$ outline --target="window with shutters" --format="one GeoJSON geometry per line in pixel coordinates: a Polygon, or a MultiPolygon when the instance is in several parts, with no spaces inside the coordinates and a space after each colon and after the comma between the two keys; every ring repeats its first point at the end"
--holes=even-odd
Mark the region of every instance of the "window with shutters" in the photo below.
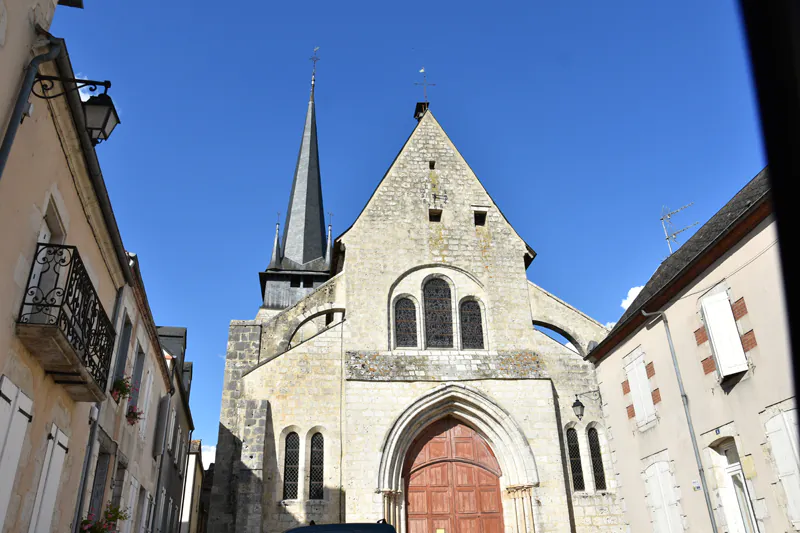
{"type": "Polygon", "coordinates": [[[130,406],[134,406],[140,409],[139,402],[140,391],[142,384],[142,377],[145,358],[145,354],[139,346],[134,363],[134,367],[131,382],[131,388],[128,405],[130,406]]]}
{"type": "Polygon", "coordinates": [[[395,345],[398,347],[417,347],[417,316],[416,307],[413,301],[409,298],[399,298],[395,304],[395,345]]]}
{"type": "Polygon", "coordinates": [[[119,533],[135,533],[133,528],[137,510],[137,503],[139,492],[139,482],[131,475],[128,487],[128,492],[126,500],[126,505],[128,518],[126,520],[118,522],[117,526],[119,533]]]}
{"type": "Polygon", "coordinates": [[[324,439],[322,433],[315,433],[311,439],[310,467],[309,484],[309,499],[314,500],[319,500],[323,499],[324,485],[324,439]]]}
{"type": "Polygon", "coordinates": [[[298,482],[299,470],[300,442],[299,435],[295,432],[290,432],[285,439],[284,481],[283,492],[283,500],[298,499],[298,482]]]}
{"type": "Polygon", "coordinates": [[[646,499],[650,512],[654,533],[683,533],[682,514],[673,477],[667,461],[655,461],[644,470],[645,477],[646,499]]]}
{"type": "Polygon", "coordinates": [[[771,418],[765,423],[765,428],[775,469],[781,486],[785,493],[787,505],[786,511],[789,519],[796,528],[800,529],[800,454],[798,450],[798,432],[797,409],[792,409],[781,412],[771,418]]]}
{"type": "Polygon", "coordinates": [[[128,350],[132,333],[132,325],[126,313],[124,317],[124,323],[117,350],[117,361],[116,359],[114,378],[116,379],[123,378],[125,374],[128,350]]]}
{"type": "Polygon", "coordinates": [[[595,486],[595,490],[606,490],[606,482],[601,450],[597,428],[591,426],[587,431],[587,436],[594,479],[595,486]]]}
{"type": "Polygon", "coordinates": [[[90,498],[89,513],[97,516],[102,511],[104,500],[107,479],[111,462],[111,454],[106,453],[101,450],[98,456],[93,481],[91,494],[90,498]]]}
{"type": "Polygon", "coordinates": [[[427,348],[453,348],[453,326],[451,290],[447,282],[440,278],[433,278],[426,283],[423,290],[425,319],[425,340],[427,348]]]}
{"type": "Polygon", "coordinates": [[[460,318],[462,349],[484,349],[484,339],[481,308],[479,303],[474,300],[462,301],[460,308],[460,318]]]}
{"type": "Polygon", "coordinates": [[[655,420],[656,413],[646,369],[643,352],[640,350],[633,357],[631,361],[625,365],[625,370],[632,397],[637,425],[641,427],[646,425],[655,420]]]}
{"type": "Polygon", "coordinates": [[[68,438],[56,425],[52,424],[47,443],[47,447],[38,486],[28,533],[50,533],[60,482],[61,475],[68,450],[68,438]]]}
{"type": "Polygon", "coordinates": [[[1,376],[0,381],[0,530],[4,522],[9,506],[24,440],[26,436],[29,423],[33,412],[31,399],[26,395],[6,376],[1,376]]]}
{"type": "Polygon", "coordinates": [[[748,371],[748,363],[742,344],[727,292],[721,291],[710,294],[701,300],[701,308],[706,330],[719,374],[721,378],[748,371]]]}
{"type": "Polygon", "coordinates": [[[566,433],[568,453],[569,455],[570,469],[572,476],[572,482],[574,491],[579,492],[585,490],[585,485],[582,467],[577,431],[573,428],[569,428],[566,433]]]}
{"type": "Polygon", "coordinates": [[[161,532],[163,529],[164,507],[166,502],[166,489],[162,488],[157,502],[157,507],[155,517],[155,521],[151,529],[156,532],[161,532]]]}

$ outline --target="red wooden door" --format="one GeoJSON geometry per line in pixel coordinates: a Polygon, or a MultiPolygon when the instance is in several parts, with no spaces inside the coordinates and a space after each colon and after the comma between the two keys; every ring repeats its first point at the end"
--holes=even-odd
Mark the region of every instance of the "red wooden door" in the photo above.
{"type": "Polygon", "coordinates": [[[434,423],[420,435],[410,449],[405,466],[407,518],[409,533],[503,533],[503,521],[499,482],[500,470],[499,465],[490,448],[483,438],[471,429],[452,418],[446,418],[434,423]]]}

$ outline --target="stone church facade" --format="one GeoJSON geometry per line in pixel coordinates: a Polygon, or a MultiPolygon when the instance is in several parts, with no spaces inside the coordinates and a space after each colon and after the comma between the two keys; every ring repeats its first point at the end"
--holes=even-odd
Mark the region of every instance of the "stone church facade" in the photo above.
{"type": "Polygon", "coordinates": [[[527,280],[526,270],[536,255],[509,223],[424,103],[417,106],[417,125],[354,224],[333,241],[324,228],[313,83],[283,238],[277,229],[270,265],[260,274],[263,303],[254,320],[234,320],[230,327],[208,531],[216,533],[271,533],[310,523],[371,522],[386,518],[401,533],[504,533],[621,531],[625,528],[597,395],[580,395],[586,413],[578,420],[571,406],[577,394],[598,390],[593,366],[582,357],[608,333],[604,326],[527,280]],[[573,343],[573,351],[535,329],[537,324],[559,331],[573,343]]]}

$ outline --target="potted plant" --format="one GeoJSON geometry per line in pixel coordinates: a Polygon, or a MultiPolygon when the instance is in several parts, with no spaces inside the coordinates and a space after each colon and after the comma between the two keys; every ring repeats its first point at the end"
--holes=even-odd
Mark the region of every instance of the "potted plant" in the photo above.
{"type": "Polygon", "coordinates": [[[105,512],[98,516],[90,511],[87,517],[81,521],[80,527],[80,531],[88,533],[117,533],[116,526],[117,522],[127,520],[130,516],[128,511],[110,505],[106,508],[105,512]]]}
{"type": "Polygon", "coordinates": [[[110,393],[111,396],[117,404],[123,398],[129,397],[132,389],[131,378],[127,376],[124,377],[118,378],[112,383],[110,393]]]}
{"type": "Polygon", "coordinates": [[[143,411],[137,409],[135,405],[130,405],[126,414],[126,419],[129,425],[133,425],[143,418],[143,411]]]}

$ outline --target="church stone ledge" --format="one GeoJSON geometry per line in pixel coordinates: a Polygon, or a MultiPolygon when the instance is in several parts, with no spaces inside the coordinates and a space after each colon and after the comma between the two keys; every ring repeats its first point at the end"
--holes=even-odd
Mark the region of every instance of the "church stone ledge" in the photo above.
{"type": "Polygon", "coordinates": [[[353,381],[461,381],[481,379],[541,379],[550,377],[543,368],[540,356],[532,351],[521,350],[513,351],[425,351],[346,351],[346,379],[353,381]]]}

